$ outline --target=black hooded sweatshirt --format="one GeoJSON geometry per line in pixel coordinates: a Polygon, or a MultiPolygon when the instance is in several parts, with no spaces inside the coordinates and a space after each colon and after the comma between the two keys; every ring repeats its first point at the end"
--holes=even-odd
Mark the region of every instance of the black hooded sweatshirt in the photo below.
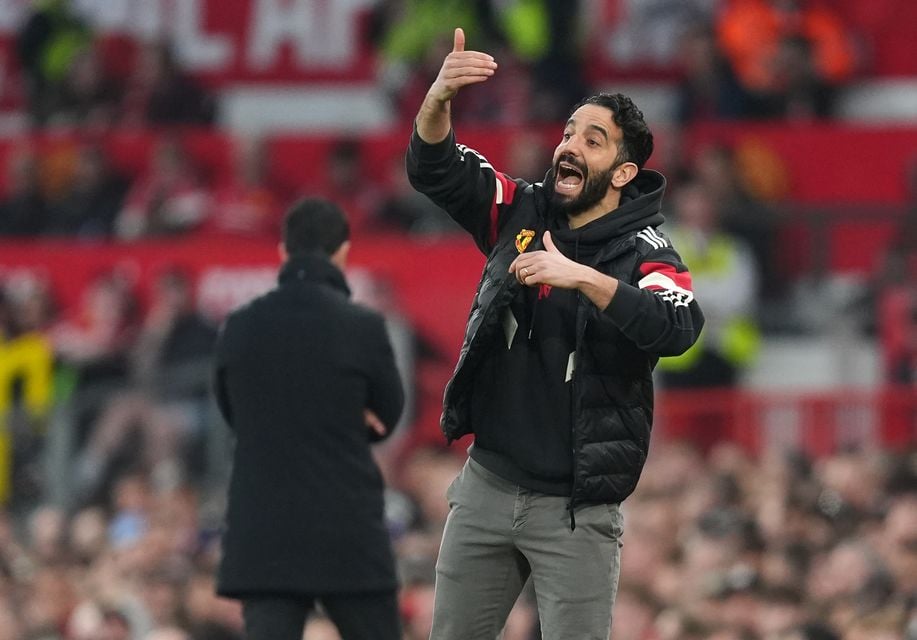
{"type": "MultiPolygon", "coordinates": [[[[520,288],[502,319],[506,348],[495,349],[482,363],[472,384],[471,413],[476,440],[470,451],[471,457],[494,473],[521,486],[551,495],[569,495],[572,487],[573,469],[572,424],[572,361],[576,346],[576,321],[578,297],[577,291],[541,286],[520,288]],[[492,393],[493,388],[501,388],[501,393],[492,393]]],[[[593,265],[601,250],[623,235],[664,221],[660,208],[664,185],[656,173],[644,172],[624,189],[619,208],[574,230],[570,228],[565,217],[548,210],[548,223],[555,245],[567,257],[585,265],[593,265]]]]}
{"type": "Polygon", "coordinates": [[[689,271],[658,226],[664,221],[660,208],[666,180],[659,173],[642,169],[623,193],[619,208],[574,231],[552,213],[543,184],[530,184],[497,171],[481,154],[456,142],[452,134],[438,144],[426,144],[415,132],[407,153],[407,170],[412,186],[432,199],[470,233],[487,260],[472,305],[456,369],[445,391],[441,427],[449,442],[471,433],[477,438],[470,455],[505,479],[544,493],[570,496],[571,515],[579,503],[619,502],[633,491],[646,460],[653,414],[652,370],[660,356],[681,354],[697,340],[704,318],[692,293],[689,271]],[[551,229],[556,245],[566,255],[618,280],[616,294],[603,310],[577,291],[523,287],[507,270],[518,253],[541,249],[544,230],[551,229]]]}

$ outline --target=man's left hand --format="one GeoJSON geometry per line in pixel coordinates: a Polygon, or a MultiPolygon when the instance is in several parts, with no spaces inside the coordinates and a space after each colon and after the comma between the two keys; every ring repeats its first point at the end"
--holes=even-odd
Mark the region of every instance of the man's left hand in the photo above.
{"type": "Polygon", "coordinates": [[[574,261],[563,255],[553,242],[549,231],[545,231],[543,239],[545,249],[521,254],[513,261],[509,268],[509,272],[514,274],[520,283],[527,286],[535,286],[544,284],[565,289],[574,289],[579,287],[585,279],[585,271],[591,268],[574,261]]]}
{"type": "Polygon", "coordinates": [[[372,411],[368,409],[364,409],[364,420],[367,427],[378,436],[385,436],[388,430],[387,428],[378,416],[372,411]]]}

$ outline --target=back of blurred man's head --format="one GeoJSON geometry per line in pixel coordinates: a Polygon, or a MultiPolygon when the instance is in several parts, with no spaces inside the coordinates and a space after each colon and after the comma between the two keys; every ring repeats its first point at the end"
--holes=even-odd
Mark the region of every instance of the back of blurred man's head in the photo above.
{"type": "Polygon", "coordinates": [[[283,228],[283,247],[289,257],[311,253],[319,253],[328,256],[334,255],[349,238],[349,225],[341,209],[334,203],[324,199],[311,197],[299,200],[286,212],[283,228]]]}

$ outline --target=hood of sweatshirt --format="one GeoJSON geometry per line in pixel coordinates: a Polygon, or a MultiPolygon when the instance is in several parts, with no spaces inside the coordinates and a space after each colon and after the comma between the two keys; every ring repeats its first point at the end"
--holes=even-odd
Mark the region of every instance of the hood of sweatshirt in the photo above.
{"type": "Polygon", "coordinates": [[[666,220],[661,212],[661,205],[667,181],[661,173],[651,170],[641,169],[636,176],[622,191],[620,203],[617,208],[579,228],[570,229],[566,218],[557,214],[552,217],[549,227],[556,242],[562,247],[573,248],[572,252],[564,251],[567,255],[582,262],[589,263],[602,248],[610,245],[617,239],[649,226],[658,226],[666,220]]]}

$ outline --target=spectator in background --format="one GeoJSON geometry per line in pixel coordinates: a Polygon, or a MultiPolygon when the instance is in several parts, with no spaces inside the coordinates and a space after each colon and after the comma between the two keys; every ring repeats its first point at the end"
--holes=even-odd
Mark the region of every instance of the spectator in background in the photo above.
{"type": "Polygon", "coordinates": [[[194,638],[203,638],[209,640],[241,640],[243,636],[244,621],[242,617],[242,608],[238,602],[230,599],[218,597],[216,591],[215,566],[200,566],[192,575],[186,587],[184,596],[185,610],[189,628],[194,638]]]}
{"type": "Polygon", "coordinates": [[[46,279],[31,274],[8,278],[4,288],[12,303],[12,317],[14,332],[19,335],[30,334],[37,334],[46,332],[54,319],[56,309],[50,284],[46,279]]]}
{"type": "Polygon", "coordinates": [[[553,153],[552,147],[540,135],[530,132],[522,132],[515,135],[509,140],[506,161],[509,175],[516,176],[532,184],[545,180],[545,167],[550,166],[553,153]]]}
{"type": "Polygon", "coordinates": [[[66,76],[62,79],[57,97],[51,106],[48,121],[49,125],[77,126],[86,129],[104,130],[110,128],[117,120],[119,100],[122,90],[105,68],[105,61],[95,46],[90,45],[80,51],[73,57],[66,76]]]}
{"type": "Polygon", "coordinates": [[[505,47],[492,49],[500,57],[504,76],[487,89],[479,86],[478,93],[489,95],[507,114],[503,122],[516,122],[520,120],[514,112],[519,101],[529,105],[523,116],[524,121],[541,122],[555,122],[567,116],[568,107],[589,92],[582,74],[583,63],[578,32],[582,2],[578,0],[516,0],[509,2],[486,1],[478,4],[489,8],[491,30],[498,35],[495,41],[505,43],[505,47]],[[526,74],[531,76],[530,84],[519,82],[526,74]]]}
{"type": "Polygon", "coordinates": [[[771,99],[771,104],[766,107],[767,111],[783,118],[794,120],[830,119],[833,115],[837,87],[829,83],[819,72],[813,49],[813,42],[807,37],[800,35],[791,35],[781,39],[775,61],[775,94],[771,99]]]}
{"type": "Polygon", "coordinates": [[[124,274],[116,269],[96,276],[84,289],[78,305],[49,329],[49,335],[59,362],[76,373],[81,386],[90,386],[97,382],[120,380],[126,372],[127,352],[136,335],[137,305],[132,284],[124,274]]]}
{"type": "Polygon", "coordinates": [[[693,289],[704,305],[706,324],[700,339],[684,355],[660,360],[659,368],[665,387],[729,387],[740,383],[742,372],[756,359],[760,338],[755,319],[755,312],[758,301],[758,271],[753,255],[745,244],[722,228],[715,202],[701,183],[691,180],[680,185],[674,196],[674,228],[669,232],[684,259],[691,267],[693,289]]]}
{"type": "Polygon", "coordinates": [[[720,0],[622,0],[616,3],[620,14],[615,28],[608,34],[601,34],[608,58],[614,65],[626,68],[666,67],[677,63],[680,51],[679,45],[686,32],[695,25],[710,22],[720,0]]]}
{"type": "Polygon", "coordinates": [[[427,77],[435,77],[442,56],[430,53],[447,45],[450,32],[449,24],[465,24],[473,37],[476,33],[475,11],[470,3],[459,1],[443,2],[435,0],[385,0],[376,4],[372,16],[373,30],[372,37],[380,53],[380,82],[399,105],[399,111],[406,112],[413,109],[413,100],[398,98],[406,94],[412,96],[417,92],[425,92],[427,77]],[[424,81],[416,82],[413,77],[422,77],[424,81]]]}
{"type": "Polygon", "coordinates": [[[66,79],[78,55],[90,48],[91,34],[87,26],[73,11],[72,3],[67,0],[33,0],[31,10],[17,36],[16,48],[24,73],[29,102],[30,114],[35,124],[42,125],[46,123],[59,103],[66,79]]]}
{"type": "Polygon", "coordinates": [[[20,621],[14,610],[14,604],[6,602],[0,602],[0,640],[19,640],[24,634],[24,630],[20,621]]]}
{"type": "Polygon", "coordinates": [[[214,364],[215,395],[222,414],[236,439],[217,592],[242,601],[247,637],[253,640],[300,640],[308,614],[320,603],[346,639],[401,640],[396,591],[397,581],[390,539],[384,521],[383,479],[372,457],[370,443],[389,436],[403,409],[402,385],[382,315],[351,303],[342,271],[350,248],[348,223],[337,205],[321,199],[303,199],[292,206],[285,217],[278,287],[229,315],[221,331],[214,364]]]}
{"type": "Polygon", "coordinates": [[[909,203],[905,214],[878,269],[874,282],[875,315],[879,340],[881,345],[885,379],[887,383],[911,385],[917,382],[917,282],[914,277],[915,261],[917,254],[917,157],[913,157],[908,172],[909,203]]]}
{"type": "Polygon", "coordinates": [[[893,591],[893,584],[887,568],[871,544],[863,539],[832,544],[830,548],[815,554],[808,580],[808,590],[810,597],[824,614],[825,619],[837,628],[844,629],[849,627],[854,620],[874,615],[885,608],[893,591]]]}
{"type": "Polygon", "coordinates": [[[150,631],[142,640],[195,640],[186,631],[178,627],[168,626],[170,627],[164,627],[150,631]]]}
{"type": "Polygon", "coordinates": [[[682,124],[699,121],[738,119],[748,115],[748,97],[738,81],[729,63],[720,52],[712,29],[704,23],[696,23],[686,29],[681,37],[679,61],[682,75],[678,85],[676,112],[677,120],[682,124]]]}
{"type": "Polygon", "coordinates": [[[575,38],[566,30],[555,33],[551,30],[553,18],[558,30],[569,28],[575,18],[576,2],[556,2],[552,0],[457,2],[444,3],[432,0],[406,1],[395,0],[384,4],[376,16],[379,46],[382,56],[381,77],[399,111],[405,118],[412,117],[429,86],[435,79],[444,56],[449,52],[451,44],[451,24],[466,24],[468,33],[499,55],[504,72],[499,78],[495,77],[486,91],[470,86],[458,100],[461,106],[456,115],[459,121],[519,123],[531,119],[551,119],[559,101],[555,94],[571,85],[579,85],[578,65],[566,65],[558,75],[555,60],[565,56],[569,48],[575,47],[575,38]],[[533,93],[534,80],[539,80],[541,95],[533,93]],[[532,74],[536,68],[541,75],[532,74]]]}
{"type": "Polygon", "coordinates": [[[7,190],[0,202],[0,236],[34,236],[44,231],[47,225],[48,209],[47,201],[42,192],[39,160],[35,151],[25,144],[17,144],[10,149],[6,158],[7,190]]]}
{"type": "Polygon", "coordinates": [[[113,168],[103,148],[95,143],[80,147],[72,179],[63,196],[50,207],[45,233],[49,235],[63,235],[81,238],[108,238],[113,235],[116,218],[120,212],[129,186],[128,180],[113,168]]]}
{"type": "Polygon", "coordinates": [[[0,290],[0,505],[11,501],[21,505],[38,496],[43,488],[40,466],[42,447],[54,401],[54,359],[52,346],[44,331],[50,321],[51,312],[49,295],[46,285],[37,281],[23,280],[9,283],[0,290]]]}
{"type": "Polygon", "coordinates": [[[730,0],[717,18],[716,27],[719,44],[735,70],[742,85],[755,101],[750,114],[757,117],[786,117],[805,112],[811,116],[829,115],[831,111],[830,89],[842,86],[852,78],[857,65],[856,55],[850,35],[837,14],[825,3],[812,0],[730,0]]]}
{"type": "Polygon", "coordinates": [[[124,240],[136,240],[142,238],[186,233],[203,223],[210,209],[210,195],[201,180],[191,158],[178,139],[173,137],[165,137],[158,141],[151,165],[146,172],[136,179],[127,195],[124,207],[115,222],[116,236],[124,240]]]}
{"type": "Polygon", "coordinates": [[[882,534],[878,541],[879,551],[895,583],[896,593],[912,597],[917,593],[917,487],[912,487],[910,491],[892,497],[884,514],[882,534]]]}
{"type": "Polygon", "coordinates": [[[128,125],[139,126],[192,125],[210,125],[215,118],[215,104],[213,96],[181,70],[173,49],[165,42],[158,41],[145,44],[140,50],[135,69],[128,79],[121,107],[121,122],[128,125]]]}
{"type": "MultiPolygon", "coordinates": [[[[914,451],[874,453],[854,451],[811,460],[799,454],[746,456],[734,446],[720,444],[705,457],[687,445],[660,439],[650,455],[641,485],[624,506],[633,528],[628,531],[612,637],[616,640],[683,639],[800,640],[911,640],[917,619],[912,602],[917,574],[913,540],[917,525],[914,451]],[[734,533],[712,541],[697,531],[729,531],[729,523],[754,520],[764,552],[738,554],[736,566],[756,571],[757,586],[722,597],[704,589],[687,589],[686,584],[723,584],[723,576],[741,577],[744,573],[723,560],[734,554],[734,533]],[[829,518],[827,514],[837,502],[829,478],[837,464],[850,465],[851,484],[862,470],[872,467],[869,497],[875,513],[865,518],[848,518],[844,509],[829,518]],[[835,582],[845,592],[870,571],[870,565],[888,568],[895,590],[878,610],[842,599],[832,608],[816,595],[835,582]],[[742,619],[750,622],[750,629],[736,629],[736,609],[728,604],[743,603],[742,619]]],[[[71,517],[45,504],[27,513],[0,509],[0,569],[4,573],[0,596],[0,640],[67,637],[76,640],[98,640],[103,611],[121,611],[137,638],[170,628],[182,630],[195,640],[240,640],[242,624],[239,604],[214,595],[215,546],[205,541],[212,525],[200,516],[210,511],[203,493],[186,489],[159,491],[138,473],[120,477],[109,504],[80,510],[71,517]]],[[[419,545],[410,539],[425,529],[394,535],[403,583],[401,604],[406,640],[427,640],[434,591],[429,579],[436,556],[440,523],[429,528],[429,540],[419,545]]],[[[462,459],[453,451],[417,451],[405,460],[398,485],[404,499],[429,510],[423,520],[439,522],[446,510],[439,496],[462,459]]],[[[328,624],[317,623],[308,629],[327,638],[328,624]]],[[[863,603],[871,600],[880,579],[863,591],[863,603]]],[[[531,623],[531,607],[527,602],[520,621],[531,623]]],[[[529,625],[525,640],[536,637],[529,625]]]]}
{"type": "Polygon", "coordinates": [[[235,141],[232,175],[224,182],[216,187],[212,197],[211,210],[201,229],[201,233],[276,239],[280,228],[282,212],[276,189],[269,182],[269,162],[266,143],[263,139],[251,138],[240,138],[235,141]]]}
{"type": "Polygon", "coordinates": [[[841,640],[841,637],[828,625],[817,622],[806,622],[793,629],[778,636],[779,640],[841,640]]]}
{"type": "Polygon", "coordinates": [[[716,207],[716,216],[723,230],[739,239],[752,250],[760,275],[760,291],[763,298],[772,299],[780,296],[784,288],[783,266],[778,262],[779,254],[776,245],[779,228],[776,212],[761,198],[755,195],[747,180],[746,169],[741,166],[735,150],[729,146],[712,144],[703,148],[698,152],[692,167],[693,174],[716,207]]]}
{"type": "Polygon", "coordinates": [[[204,426],[208,399],[209,361],[215,339],[215,329],[195,311],[192,284],[188,276],[178,269],[170,267],[157,278],[152,303],[131,351],[129,363],[129,387],[109,399],[92,427],[86,444],[77,464],[77,493],[82,500],[91,500],[111,470],[116,454],[121,453],[130,435],[138,429],[142,437],[140,462],[161,486],[171,486],[185,476],[188,470],[190,445],[200,438],[204,426]]]}
{"type": "Polygon", "coordinates": [[[62,630],[66,628],[66,621],[77,600],[77,591],[76,584],[67,578],[67,565],[63,562],[38,563],[34,566],[30,580],[24,586],[23,599],[25,603],[22,613],[25,629],[25,638],[51,638],[57,640],[62,638],[62,630]]]}
{"type": "Polygon", "coordinates": [[[372,181],[367,180],[360,143],[358,139],[344,138],[335,141],[328,152],[324,174],[317,183],[310,185],[311,191],[318,196],[339,203],[342,209],[347,211],[349,225],[355,234],[362,233],[376,222],[371,218],[383,194],[372,181]]]}
{"type": "Polygon", "coordinates": [[[445,212],[426,197],[413,189],[408,180],[404,168],[404,155],[393,157],[389,165],[387,190],[372,215],[372,224],[373,228],[403,232],[415,236],[427,237],[453,233],[458,230],[457,226],[445,212]]]}

